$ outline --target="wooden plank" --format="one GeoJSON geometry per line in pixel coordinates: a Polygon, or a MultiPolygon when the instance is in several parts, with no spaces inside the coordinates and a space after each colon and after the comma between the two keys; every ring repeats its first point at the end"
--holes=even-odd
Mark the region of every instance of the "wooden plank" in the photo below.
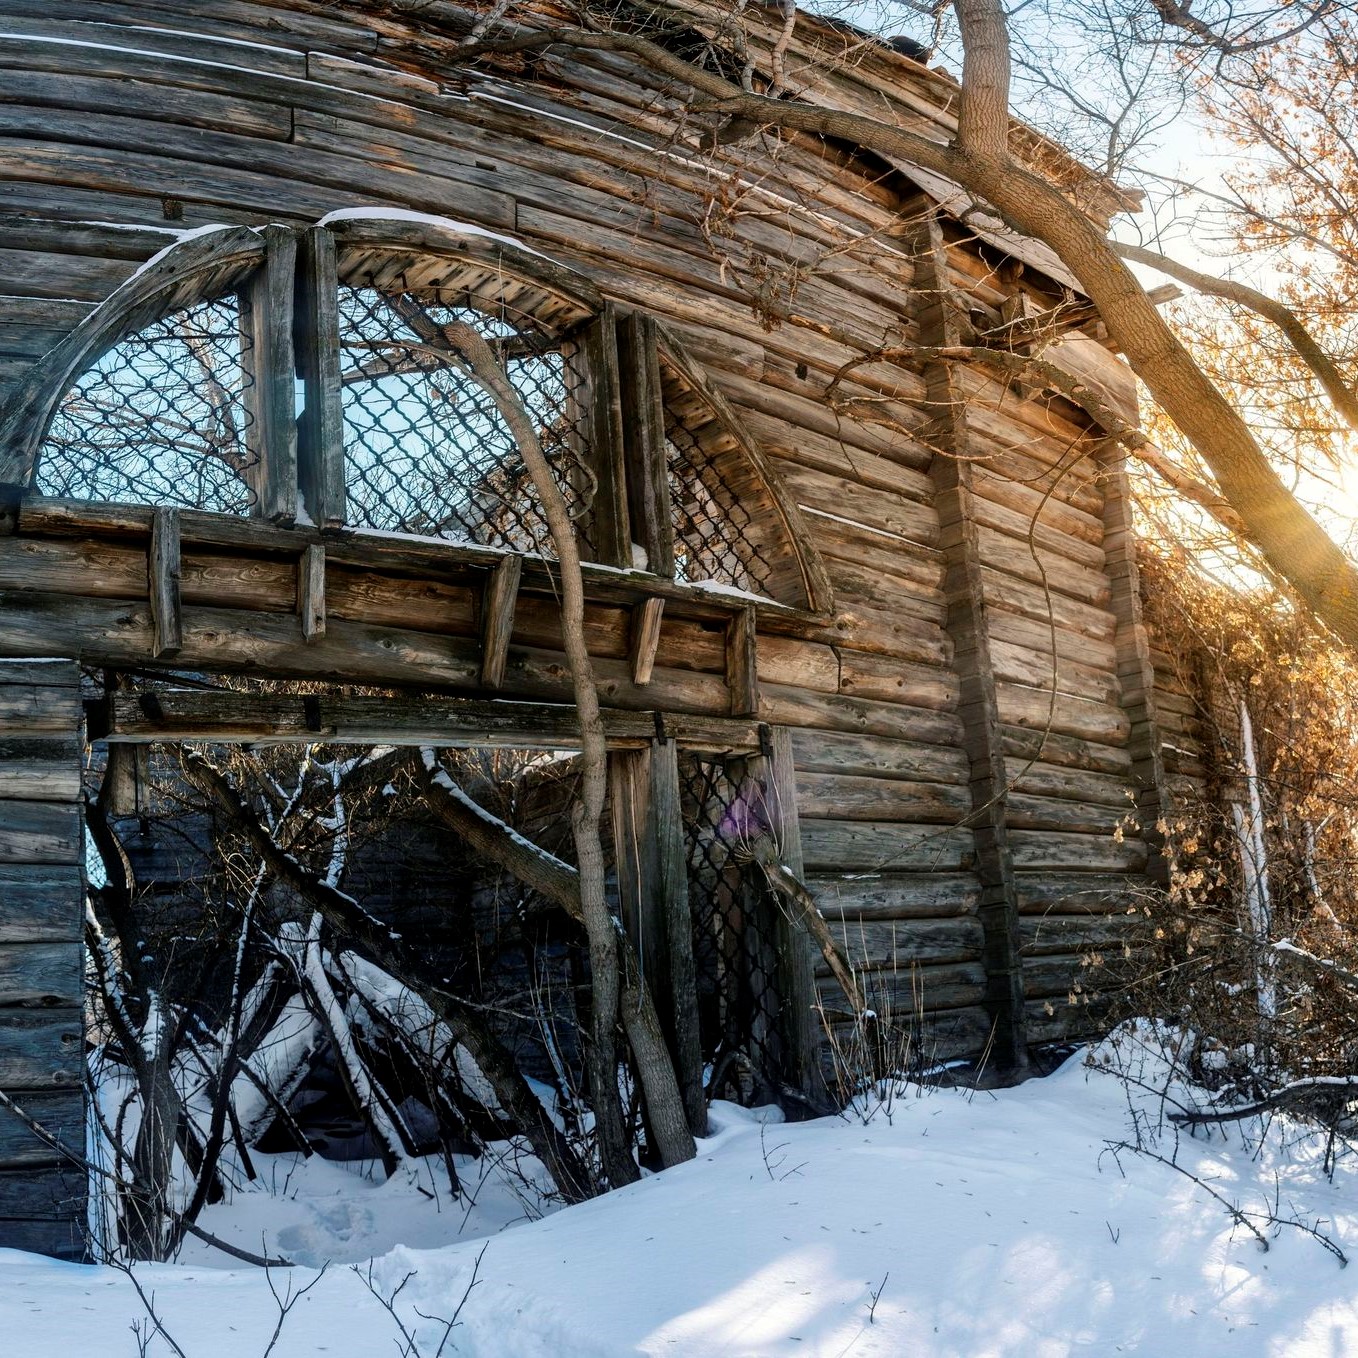
{"type": "Polygon", "coordinates": [[[627,568],[633,566],[623,443],[623,422],[615,312],[608,304],[586,330],[584,349],[588,356],[590,392],[588,457],[596,483],[587,528],[595,559],[605,565],[627,568]]]}
{"type": "Polygon", "coordinates": [[[85,1260],[86,1212],[71,1205],[61,1217],[51,1216],[40,1219],[0,1219],[0,1247],[21,1250],[78,1263],[85,1260]]]}
{"type": "Polygon", "coordinates": [[[840,691],[863,697],[949,711],[956,708],[958,697],[957,676],[939,668],[915,664],[896,658],[840,649],[840,691]]]}
{"type": "Polygon", "coordinates": [[[942,918],[974,913],[979,901],[979,883],[973,873],[936,874],[893,872],[870,874],[849,874],[826,871],[808,874],[807,883],[826,919],[851,920],[905,920],[942,918]]]}
{"type": "Polygon", "coordinates": [[[0,802],[0,863],[55,865],[75,864],[83,861],[83,834],[80,809],[74,804],[5,800],[0,802]]]}
{"type": "MultiPolygon", "coordinates": [[[[913,964],[928,965],[979,961],[984,945],[984,931],[980,920],[975,914],[936,920],[925,919],[868,921],[858,920],[832,922],[831,932],[854,968],[878,970],[905,967],[913,964]]],[[[821,974],[829,975],[828,964],[816,968],[821,974]]]]}
{"type": "Polygon", "coordinates": [[[674,573],[673,527],[667,469],[664,417],[654,319],[641,313],[627,313],[618,315],[617,330],[622,416],[622,431],[630,521],[633,535],[646,552],[648,570],[669,579],[674,573]]]}
{"type": "Polygon", "coordinates": [[[330,526],[344,523],[346,508],[344,429],[339,356],[338,277],[334,235],[324,228],[314,227],[300,233],[295,290],[296,360],[303,387],[303,408],[297,420],[297,481],[302,504],[313,525],[330,526]]]}
{"type": "Polygon", "coordinates": [[[928,781],[966,784],[969,776],[968,759],[959,746],[931,744],[852,733],[802,729],[790,732],[797,770],[815,773],[840,773],[874,777],[901,775],[928,781]]]}
{"type": "Polygon", "coordinates": [[[1144,945],[1153,929],[1150,921],[1137,910],[1115,914],[1088,913],[1072,915],[1045,913],[1039,916],[1027,915],[1019,923],[1024,957],[1063,954],[1107,953],[1110,961],[1125,960],[1125,950],[1144,945]]]}
{"type": "MultiPolygon", "coordinates": [[[[75,1152],[83,1157],[85,1144],[85,1106],[83,1094],[79,1090],[25,1091],[15,1100],[23,1111],[75,1152]]],[[[19,1118],[5,1108],[0,1108],[0,1167],[7,1168],[71,1163],[39,1137],[19,1118]]],[[[0,1227],[0,1243],[4,1237],[0,1227]]]]}
{"type": "Polygon", "coordinates": [[[79,797],[81,788],[81,741],[74,734],[67,736],[60,735],[28,737],[0,736],[0,798],[54,801],[73,801],[79,797]]]}
{"type": "Polygon", "coordinates": [[[1147,846],[1139,839],[1119,840],[1108,834],[1088,834],[1030,830],[1014,830],[1010,836],[1015,868],[1023,871],[1084,869],[1094,872],[1143,872],[1147,863],[1147,846]]]}
{"type": "Polygon", "coordinates": [[[633,684],[644,686],[649,682],[655,663],[661,636],[661,628],[665,603],[664,599],[659,597],[646,600],[632,608],[629,641],[629,656],[633,684]]]}
{"type": "Polygon", "coordinates": [[[77,943],[82,939],[84,914],[84,882],[80,867],[74,864],[65,866],[0,865],[0,943],[66,940],[77,943]]]}
{"type": "Polygon", "coordinates": [[[932,873],[951,872],[971,867],[976,856],[971,831],[944,827],[905,825],[880,825],[864,822],[824,820],[804,820],[800,829],[807,869],[823,871],[866,871],[879,872],[915,870],[932,873]]]}
{"type": "Polygon", "coordinates": [[[801,814],[808,819],[864,820],[877,822],[950,823],[963,821],[971,812],[971,797],[968,787],[949,783],[912,781],[896,776],[863,777],[836,773],[802,773],[797,780],[801,814]]]}
{"type": "Polygon", "coordinates": [[[1045,870],[1036,872],[1020,872],[1015,876],[1020,909],[1025,914],[1055,913],[1065,915],[1080,913],[1101,914],[1123,912],[1133,907],[1144,910],[1152,901],[1152,885],[1139,874],[1105,874],[1045,870]]]}
{"type": "Polygon", "coordinates": [[[6,1090],[78,1088],[83,1078],[84,1058],[84,1035],[81,1009],[46,1009],[0,1008],[0,1087],[6,1090]]]}
{"type": "MultiPolygon", "coordinates": [[[[320,738],[340,743],[560,749],[579,748],[578,720],[573,706],[451,698],[383,696],[312,696],[164,689],[143,693],[118,692],[97,708],[92,724],[109,743],[207,740],[224,743],[314,743],[320,738]]],[[[758,730],[753,722],[666,712],[661,718],[667,736],[682,746],[715,751],[759,748],[758,730]]],[[[611,748],[642,748],[655,738],[657,713],[604,709],[601,715],[611,748]]]]}
{"type": "Polygon", "coordinates": [[[69,1219],[82,1211],[87,1189],[84,1169],[67,1165],[61,1168],[0,1170],[0,1239],[10,1223],[21,1221],[40,1222],[69,1219]]]}
{"type": "Polygon", "coordinates": [[[181,595],[181,548],[179,511],[172,507],[155,507],[148,553],[148,589],[153,632],[152,653],[155,659],[169,658],[178,654],[183,644],[183,621],[181,595]]]}
{"type": "Polygon", "coordinates": [[[31,1006],[78,1005],[83,1001],[84,953],[80,942],[21,942],[0,944],[0,1005],[27,1005],[31,1006]]]}
{"type": "Polygon", "coordinates": [[[63,688],[79,688],[80,678],[78,667],[72,660],[59,658],[9,659],[0,660],[0,698],[5,697],[8,690],[14,686],[35,687],[45,692],[63,688]]]}
{"type": "MultiPolygon", "coordinates": [[[[864,973],[860,978],[868,1003],[888,1026],[908,1028],[920,1014],[982,1004],[986,993],[986,972],[978,961],[933,966],[907,965],[899,969],[885,968],[864,973]]],[[[827,1020],[832,1022],[847,1012],[847,1004],[837,982],[822,979],[817,986],[827,1020]]]]}
{"type": "Polygon", "coordinates": [[[692,918],[688,898],[687,851],[684,839],[677,742],[671,739],[655,742],[648,751],[650,831],[654,846],[654,905],[662,913],[669,981],[669,1013],[672,1048],[690,1127],[696,1135],[706,1135],[707,1120],[694,959],[692,918]]]}
{"type": "MultiPolygon", "coordinates": [[[[62,662],[50,670],[57,682],[50,684],[40,677],[36,683],[5,682],[11,673],[18,675],[24,673],[24,662],[0,661],[0,732],[17,736],[48,733],[59,736],[77,729],[81,718],[81,707],[78,689],[59,681],[69,671],[78,673],[70,662],[62,662]]],[[[32,672],[42,674],[36,667],[32,672]]]]}
{"type": "Polygon", "coordinates": [[[513,626],[523,563],[522,556],[512,554],[504,556],[486,580],[482,597],[481,616],[481,635],[482,657],[480,680],[483,688],[497,689],[502,685],[513,626]]]}
{"type": "Polygon", "coordinates": [[[325,635],[327,610],[326,585],[326,554],[324,545],[312,544],[305,549],[297,564],[297,611],[300,619],[303,640],[310,643],[325,635]]]}
{"type": "Polygon", "coordinates": [[[296,518],[298,482],[293,335],[293,317],[296,238],[291,231],[280,227],[265,227],[265,261],[248,279],[240,291],[241,325],[252,382],[243,391],[249,421],[244,434],[251,460],[250,481],[255,497],[254,512],[271,522],[289,523],[296,518]]]}
{"type": "Polygon", "coordinates": [[[734,614],[728,624],[726,644],[726,682],[729,692],[729,711],[733,717],[756,715],[760,709],[760,696],[757,663],[757,623],[754,608],[746,606],[734,614]]]}

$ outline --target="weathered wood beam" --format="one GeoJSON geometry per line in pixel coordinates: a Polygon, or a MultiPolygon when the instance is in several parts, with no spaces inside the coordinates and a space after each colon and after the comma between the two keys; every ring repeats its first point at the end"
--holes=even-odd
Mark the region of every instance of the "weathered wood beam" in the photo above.
{"type": "MultiPolygon", "coordinates": [[[[141,693],[118,692],[89,704],[89,737],[119,743],[198,741],[251,744],[332,742],[416,746],[575,749],[580,740],[575,709],[567,705],[429,697],[333,697],[322,695],[281,695],[169,688],[141,693]]],[[[658,723],[681,746],[714,750],[747,750],[759,747],[756,724],[725,718],[604,709],[603,718],[611,747],[645,749],[656,736],[658,723]]]]}
{"type": "Polygon", "coordinates": [[[300,233],[295,290],[295,345],[299,372],[303,385],[303,407],[297,422],[297,480],[301,502],[313,524],[324,527],[342,524],[345,516],[344,438],[339,355],[338,278],[335,241],[332,232],[318,226],[300,233]]]}
{"type": "Polygon", "coordinates": [[[727,629],[726,679],[730,694],[730,712],[732,716],[754,716],[759,711],[759,690],[757,670],[757,619],[753,607],[745,606],[732,616],[727,629]]]}
{"type": "Polygon", "coordinates": [[[168,507],[158,507],[154,510],[148,554],[148,581],[153,633],[152,651],[157,659],[173,657],[183,648],[183,627],[181,589],[181,542],[179,510],[168,507]]]}
{"type": "Polygon", "coordinates": [[[503,683],[524,560],[520,555],[506,555],[492,570],[483,589],[481,609],[481,642],[482,648],[481,685],[489,689],[498,689],[503,683]]]}
{"type": "Polygon", "coordinates": [[[243,392],[249,419],[244,438],[252,460],[248,475],[255,498],[254,513],[272,522],[291,522],[297,514],[297,435],[295,405],[295,366],[293,340],[293,314],[296,237],[290,229],[279,226],[264,227],[265,253],[263,266],[247,279],[240,292],[240,323],[252,380],[243,392]]]}
{"type": "Polygon", "coordinates": [[[649,598],[632,608],[629,641],[629,658],[633,683],[640,687],[650,683],[660,639],[665,602],[663,598],[649,598]]]}
{"type": "Polygon", "coordinates": [[[327,611],[326,594],[326,550],[322,544],[311,544],[304,551],[297,563],[297,609],[304,641],[309,643],[325,636],[327,611]]]}
{"type": "Polygon", "coordinates": [[[634,313],[618,317],[617,329],[623,424],[624,459],[626,466],[629,510],[633,536],[646,551],[649,570],[668,579],[674,574],[674,542],[667,468],[665,429],[655,323],[651,317],[634,313]]]}
{"type": "Polygon", "coordinates": [[[607,304],[586,331],[584,346],[588,359],[590,407],[588,413],[588,460],[595,482],[587,527],[593,558],[604,565],[626,568],[633,566],[623,445],[623,426],[615,316],[612,306],[607,304]]]}
{"type": "MultiPolygon", "coordinates": [[[[998,1063],[1009,1071],[1022,1071],[1027,1066],[1026,1018],[1014,862],[1006,816],[1007,782],[994,663],[990,649],[990,623],[973,485],[972,437],[964,394],[947,364],[929,363],[923,370],[926,405],[936,413],[925,440],[936,450],[929,468],[945,563],[946,629],[954,644],[954,670],[959,680],[963,742],[970,764],[971,830],[981,891],[978,911],[983,928],[986,1005],[992,1017],[998,1063]]],[[[946,249],[938,216],[930,211],[915,227],[917,319],[923,344],[941,346],[957,342],[961,322],[952,297],[946,249]]]]}

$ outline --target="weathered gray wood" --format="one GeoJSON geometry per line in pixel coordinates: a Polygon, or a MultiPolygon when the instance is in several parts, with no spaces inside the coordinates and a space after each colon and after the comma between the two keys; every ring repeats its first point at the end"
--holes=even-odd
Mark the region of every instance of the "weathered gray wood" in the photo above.
{"type": "Polygon", "coordinates": [[[80,868],[74,864],[65,866],[11,865],[0,866],[0,943],[65,940],[79,943],[82,935],[84,884],[80,868]]]}
{"type": "Polygon", "coordinates": [[[676,740],[655,741],[649,749],[649,833],[653,847],[653,865],[656,907],[663,912],[669,983],[669,1021],[676,1069],[690,1126],[695,1135],[706,1135],[707,1121],[693,948],[693,928],[688,895],[687,856],[684,834],[676,740]]]}
{"type": "Polygon", "coordinates": [[[11,1092],[22,1089],[47,1089],[80,1087],[84,1064],[84,1035],[81,1009],[33,1009],[0,1007],[0,1087],[11,1092]]]}
{"type": "MultiPolygon", "coordinates": [[[[832,933],[854,967],[880,970],[912,964],[931,965],[980,960],[983,951],[984,933],[980,919],[973,914],[941,920],[877,921],[836,921],[831,924],[832,933]]],[[[828,969],[820,967],[822,974],[828,974],[828,969]]]]}
{"type": "Polygon", "coordinates": [[[23,942],[0,944],[0,1006],[9,1005],[48,1006],[81,1004],[83,998],[83,949],[79,943],[63,942],[23,942]]]}
{"type": "Polygon", "coordinates": [[[22,1219],[0,1218],[0,1238],[6,1248],[17,1249],[75,1262],[84,1260],[86,1256],[86,1220],[83,1204],[78,1207],[66,1207],[60,1216],[51,1215],[41,1219],[22,1219]]]}
{"type": "Polygon", "coordinates": [[[756,614],[752,608],[746,606],[732,616],[727,629],[726,681],[730,696],[729,714],[736,717],[756,715],[760,709],[757,651],[757,627],[756,614]]]}
{"type": "Polygon", "coordinates": [[[503,683],[505,668],[513,625],[524,558],[517,555],[506,555],[487,578],[482,597],[481,632],[482,658],[480,682],[484,688],[497,689],[503,683]]]}
{"type": "Polygon", "coordinates": [[[607,304],[587,329],[583,342],[589,365],[588,458],[593,477],[593,493],[587,527],[594,560],[615,567],[632,567],[632,559],[625,458],[623,446],[623,414],[619,372],[615,310],[607,304]]]}
{"type": "Polygon", "coordinates": [[[646,600],[632,608],[629,646],[632,680],[637,686],[643,686],[650,682],[660,641],[665,600],[657,597],[646,600]]]}
{"type": "MultiPolygon", "coordinates": [[[[83,1095],[78,1089],[51,1092],[25,1091],[14,1100],[23,1112],[36,1121],[77,1154],[83,1155],[85,1144],[85,1107],[83,1095]]],[[[25,1122],[7,1109],[0,1107],[0,1170],[29,1165],[70,1165],[70,1161],[31,1130],[25,1122]]]]}
{"type": "Polygon", "coordinates": [[[848,920],[892,920],[933,919],[973,913],[978,905],[980,888],[974,873],[932,874],[895,871],[869,874],[822,871],[808,874],[807,883],[827,919],[848,920]]]}
{"type": "Polygon", "coordinates": [[[63,865],[83,862],[83,839],[80,810],[77,805],[51,802],[1,800],[0,805],[0,863],[63,865]]]}
{"type": "Polygon", "coordinates": [[[324,636],[327,624],[326,553],[323,544],[311,544],[303,552],[297,563],[297,610],[304,642],[312,642],[324,636]]]}
{"type": "Polygon", "coordinates": [[[243,392],[248,418],[244,439],[251,458],[250,483],[255,497],[254,512],[272,522],[291,522],[296,516],[298,500],[297,433],[295,414],[295,365],[293,342],[294,277],[297,246],[294,232],[281,227],[266,227],[264,265],[248,278],[240,293],[242,334],[248,347],[246,357],[252,380],[243,392]]]}
{"type": "MultiPolygon", "coordinates": [[[[230,743],[309,743],[328,738],[342,743],[562,749],[579,747],[578,719],[573,706],[450,698],[346,697],[258,694],[182,689],[143,694],[118,692],[95,710],[91,723],[97,736],[112,743],[202,740],[230,743]]],[[[666,735],[683,746],[707,750],[747,750],[759,747],[756,724],[724,718],[665,713],[662,718],[666,735]]],[[[605,709],[602,715],[608,740],[612,748],[643,748],[656,737],[656,714],[605,709]]]]}
{"type": "Polygon", "coordinates": [[[956,823],[963,821],[973,809],[968,788],[950,783],[915,781],[896,773],[890,776],[867,777],[839,774],[804,773],[799,776],[797,784],[802,814],[808,818],[862,820],[879,822],[956,823]]]}
{"type": "Polygon", "coordinates": [[[73,801],[79,796],[81,784],[80,769],[81,746],[77,736],[48,736],[22,737],[0,736],[0,798],[60,801],[73,801]]]}
{"type": "Polygon", "coordinates": [[[39,1222],[68,1219],[73,1216],[83,1207],[86,1191],[85,1171],[69,1165],[60,1168],[13,1170],[0,1170],[0,1239],[5,1235],[5,1227],[9,1222],[22,1221],[39,1222]]]}
{"type": "Polygon", "coordinates": [[[154,510],[148,554],[148,587],[153,631],[152,654],[155,659],[171,658],[179,653],[183,643],[183,619],[181,595],[181,551],[179,511],[171,507],[158,507],[154,510]]]}
{"type": "Polygon", "coordinates": [[[648,569],[668,579],[674,574],[674,543],[667,469],[664,416],[654,320],[640,313],[618,315],[619,376],[622,407],[622,432],[630,518],[633,536],[646,551],[648,569]]]}
{"type": "Polygon", "coordinates": [[[340,376],[337,260],[334,235],[324,228],[315,227],[301,233],[298,243],[295,300],[296,360],[303,387],[303,408],[297,422],[297,482],[302,504],[313,525],[330,526],[344,523],[346,504],[343,413],[340,376]]]}
{"type": "Polygon", "coordinates": [[[149,813],[150,783],[149,747],[120,744],[110,744],[104,772],[103,785],[110,814],[117,817],[141,816],[149,813]]]}
{"type": "Polygon", "coordinates": [[[879,825],[874,823],[807,819],[800,826],[806,865],[811,870],[890,872],[895,871],[950,872],[971,868],[976,860],[972,832],[943,826],[879,825]]]}
{"type": "MultiPolygon", "coordinates": [[[[74,686],[61,683],[47,683],[40,677],[35,681],[5,682],[12,671],[16,677],[33,671],[24,661],[0,660],[0,732],[17,736],[43,733],[64,734],[75,728],[80,721],[80,699],[78,691],[74,686]]],[[[74,672],[74,666],[66,661],[52,668],[57,673],[74,672]]]]}

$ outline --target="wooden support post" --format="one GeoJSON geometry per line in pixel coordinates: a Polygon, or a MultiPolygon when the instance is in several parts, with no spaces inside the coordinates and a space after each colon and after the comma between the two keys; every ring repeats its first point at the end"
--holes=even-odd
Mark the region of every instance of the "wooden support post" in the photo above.
{"type": "Polygon", "coordinates": [[[150,744],[137,745],[109,743],[104,779],[109,789],[108,812],[116,818],[149,815],[150,765],[150,744]]]}
{"type": "Polygon", "coordinates": [[[1157,706],[1155,676],[1147,632],[1143,621],[1130,486],[1127,473],[1127,453],[1119,446],[1110,444],[1103,453],[1104,515],[1106,569],[1112,584],[1111,608],[1118,622],[1115,637],[1120,703],[1131,722],[1131,749],[1138,816],[1142,835],[1150,851],[1148,871],[1154,880],[1166,885],[1169,873],[1162,828],[1172,813],[1157,706]]]}
{"type": "Polygon", "coordinates": [[[676,744],[673,740],[654,741],[646,749],[615,751],[609,755],[609,794],[620,904],[623,918],[657,1008],[675,1066],[691,1131],[698,1136],[707,1134],[694,966],[676,744]]]}
{"type": "Polygon", "coordinates": [[[753,606],[747,606],[734,613],[727,626],[726,647],[726,677],[730,695],[730,715],[735,716],[755,716],[759,709],[759,696],[757,672],[757,619],[753,606]]]}
{"type": "MultiPolygon", "coordinates": [[[[29,763],[46,765],[47,776],[30,780],[21,797],[8,787],[0,804],[0,1086],[13,1101],[78,1152],[83,1151],[86,1121],[81,1079],[84,1063],[83,1000],[84,836],[80,803],[80,672],[73,661],[0,661],[0,744],[22,738],[29,763]]],[[[69,1164],[8,1111],[0,1110],[0,1245],[78,1260],[84,1255],[87,1187],[84,1171],[69,1164]]]]}
{"type": "Polygon", "coordinates": [[[611,305],[607,305],[589,326],[585,341],[590,373],[589,456],[594,479],[593,501],[586,521],[594,561],[626,569],[633,566],[623,450],[623,429],[615,314],[611,305]]]}
{"type": "Polygon", "coordinates": [[[339,350],[338,283],[335,241],[331,231],[313,226],[300,235],[295,288],[295,345],[298,373],[303,385],[303,407],[297,420],[297,479],[301,503],[312,522],[322,527],[343,524],[346,510],[343,419],[339,350]]]}
{"type": "Polygon", "coordinates": [[[481,685],[494,690],[502,685],[513,624],[523,560],[519,555],[507,555],[494,567],[485,585],[482,598],[481,633],[482,650],[481,685]]]}
{"type": "MultiPolygon", "coordinates": [[[[996,1058],[1001,1068],[1021,1073],[1028,1065],[1026,1024],[1016,888],[1006,815],[1007,782],[972,484],[972,448],[964,397],[956,388],[948,364],[934,362],[924,367],[927,406],[937,414],[925,432],[925,442],[936,450],[929,472],[934,488],[945,568],[946,629],[953,643],[964,744],[970,765],[971,822],[980,890],[978,912],[983,929],[983,958],[987,981],[986,1002],[993,1025],[996,1058]]],[[[942,346],[959,342],[960,320],[952,303],[945,246],[940,222],[932,210],[915,229],[915,263],[921,343],[942,346]]]]}
{"type": "Polygon", "coordinates": [[[310,544],[298,559],[297,574],[297,607],[304,641],[311,643],[324,637],[326,630],[326,552],[323,544],[310,544]]]}
{"type": "Polygon", "coordinates": [[[156,507],[153,515],[148,555],[148,582],[153,634],[153,654],[158,659],[170,658],[178,654],[183,644],[181,585],[181,555],[179,510],[171,507],[156,507]]]}
{"type": "Polygon", "coordinates": [[[629,659],[633,684],[643,686],[650,682],[660,638],[664,607],[664,598],[652,597],[632,607],[629,642],[629,659]]]}
{"type": "Polygon", "coordinates": [[[632,535],[645,549],[649,571],[668,579],[673,578],[675,564],[672,515],[668,477],[665,428],[655,322],[648,315],[628,314],[618,316],[617,325],[621,395],[623,449],[632,535]]]}
{"type": "MultiPolygon", "coordinates": [[[[819,1058],[820,1025],[816,1016],[815,945],[805,930],[797,926],[785,908],[775,912],[775,930],[779,991],[782,1001],[782,1034],[790,1077],[800,1090],[816,1104],[826,1096],[819,1058]]],[[[791,734],[787,727],[760,727],[763,744],[761,754],[749,761],[749,769],[764,788],[763,814],[778,851],[779,859],[798,880],[804,880],[805,871],[798,812],[791,734]]]]}
{"type": "Polygon", "coordinates": [[[247,448],[251,456],[250,483],[255,495],[254,513],[275,522],[293,522],[297,512],[297,446],[293,308],[296,238],[291,230],[281,227],[265,227],[265,263],[247,280],[240,292],[240,319],[246,364],[252,380],[243,391],[249,423],[244,432],[247,448]]]}

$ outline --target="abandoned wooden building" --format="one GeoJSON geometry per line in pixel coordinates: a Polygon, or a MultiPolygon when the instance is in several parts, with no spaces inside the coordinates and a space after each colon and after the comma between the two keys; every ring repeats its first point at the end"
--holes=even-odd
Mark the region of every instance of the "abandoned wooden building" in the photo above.
{"type": "MultiPolygon", "coordinates": [[[[1073,277],[1048,250],[975,211],[953,184],[846,144],[792,134],[718,135],[670,83],[620,54],[566,50],[466,64],[458,54],[477,7],[274,0],[2,0],[0,136],[0,1086],[50,1126],[81,1127],[84,847],[81,796],[88,745],[298,741],[569,750],[576,736],[549,537],[512,439],[483,391],[439,354],[449,321],[469,318],[501,355],[560,477],[585,559],[588,633],[614,759],[613,840],[639,859],[616,877],[627,922],[663,958],[668,920],[689,918],[695,810],[680,780],[695,766],[762,784],[783,854],[884,1001],[912,1014],[933,1055],[1021,1065],[1030,1048],[1097,1029],[1088,959],[1131,942],[1169,790],[1120,449],[1070,401],[984,364],[910,356],[956,343],[1040,354],[1134,421],[1135,389],[1073,277]]],[[[890,47],[802,16],[790,45],[805,99],[888,116],[942,141],[954,126],[957,84],[890,47]]],[[[11,1119],[0,1128],[0,1244],[76,1249],[79,1191],[56,1202],[54,1153],[11,1119]]],[[[816,994],[836,1000],[810,943],[796,932],[779,942],[778,1037],[793,1076],[817,1063],[816,994]]],[[[1017,131],[1027,151],[1101,219],[1131,204],[1033,133],[1017,131]]],[[[703,0],[673,0],[666,41],[720,53],[724,10],[703,0]]],[[[749,12],[749,60],[765,61],[783,20],[749,12]]],[[[554,23],[552,5],[527,3],[517,21],[554,23]]]]}

